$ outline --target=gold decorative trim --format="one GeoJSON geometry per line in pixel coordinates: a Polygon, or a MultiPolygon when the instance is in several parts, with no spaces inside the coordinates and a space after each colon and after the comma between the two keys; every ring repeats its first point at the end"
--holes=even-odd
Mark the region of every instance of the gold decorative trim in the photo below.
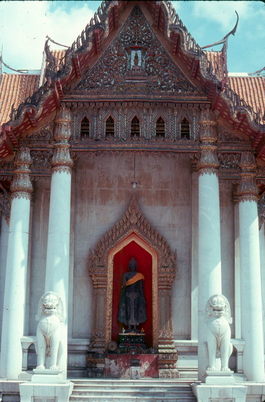
{"type": "Polygon", "coordinates": [[[73,165],[73,162],[71,158],[69,150],[70,146],[68,142],[71,136],[71,115],[69,110],[65,108],[61,108],[59,112],[58,116],[55,120],[56,125],[55,126],[54,137],[57,142],[54,147],[54,152],[52,160],[52,170],[58,172],[62,172],[71,173],[71,169],[73,165]]]}
{"type": "Polygon", "coordinates": [[[217,122],[212,120],[200,120],[199,123],[199,125],[204,126],[211,127],[215,127],[217,124],[217,122]]]}
{"type": "Polygon", "coordinates": [[[23,147],[19,149],[16,155],[14,163],[17,168],[14,172],[14,177],[10,189],[12,194],[11,197],[12,199],[17,198],[23,198],[30,199],[33,189],[32,184],[30,180],[30,171],[29,167],[32,162],[30,154],[30,149],[23,147]]]}
{"type": "Polygon", "coordinates": [[[254,155],[250,152],[244,152],[241,156],[240,166],[242,171],[241,172],[241,180],[239,184],[238,189],[237,195],[239,200],[239,202],[243,202],[250,201],[258,202],[258,191],[256,183],[256,164],[254,155]]]}
{"type": "Polygon", "coordinates": [[[202,116],[201,114],[202,119],[199,123],[200,127],[200,142],[201,154],[198,163],[197,167],[199,171],[199,175],[210,174],[217,174],[217,170],[219,167],[219,163],[217,153],[217,144],[216,146],[217,138],[216,125],[217,125],[216,121],[212,120],[213,116],[209,110],[204,110],[206,111],[202,111],[202,116]]]}

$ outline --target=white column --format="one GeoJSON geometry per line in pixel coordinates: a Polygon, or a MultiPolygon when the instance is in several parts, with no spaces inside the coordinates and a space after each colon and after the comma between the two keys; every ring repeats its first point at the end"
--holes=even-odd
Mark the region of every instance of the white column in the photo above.
{"type": "Polygon", "coordinates": [[[30,212],[30,194],[32,191],[32,187],[29,176],[29,166],[31,162],[29,150],[24,148],[18,152],[15,163],[17,167],[11,187],[12,197],[7,256],[5,287],[3,317],[3,324],[1,344],[1,376],[10,379],[17,379],[22,369],[22,354],[21,337],[23,337],[26,294],[26,283],[28,256],[29,228],[30,212]]]}
{"type": "Polygon", "coordinates": [[[235,338],[241,339],[241,299],[240,282],[241,284],[240,277],[240,253],[239,230],[239,209],[238,198],[235,194],[234,217],[234,287],[235,313],[234,317],[235,333],[235,338]]]}
{"type": "Polygon", "coordinates": [[[245,345],[243,357],[243,371],[249,381],[264,381],[264,351],[263,328],[262,300],[261,285],[260,259],[259,236],[259,228],[257,204],[257,189],[255,181],[255,158],[250,152],[242,153],[241,162],[241,181],[239,189],[239,223],[240,245],[241,308],[241,316],[242,336],[245,341],[245,345]]]}
{"type": "Polygon", "coordinates": [[[191,283],[191,340],[198,340],[198,174],[194,171],[192,174],[192,254],[191,258],[192,262],[191,283]]]}
{"type": "MultiPolygon", "coordinates": [[[[261,274],[261,286],[263,298],[262,296],[263,317],[263,338],[265,342],[265,322],[264,318],[265,310],[265,233],[264,216],[261,217],[260,212],[259,210],[260,233],[260,254],[261,274]]],[[[265,212],[264,209],[264,205],[263,208],[263,213],[265,212]]],[[[264,204],[264,199],[263,202],[264,204]]]]}
{"type": "Polygon", "coordinates": [[[65,330],[63,342],[63,361],[62,368],[66,375],[67,365],[67,317],[68,297],[69,275],[69,259],[70,237],[70,223],[71,201],[71,173],[72,161],[70,157],[68,140],[71,134],[69,110],[62,108],[56,120],[56,124],[54,137],[56,141],[54,154],[52,162],[53,170],[51,184],[48,236],[46,270],[45,291],[55,291],[61,298],[64,306],[65,322],[65,330]]]}
{"type": "MultiPolygon", "coordinates": [[[[7,252],[8,244],[8,240],[9,226],[7,220],[9,220],[10,210],[8,207],[8,211],[4,211],[7,213],[2,212],[1,218],[0,241],[0,336],[2,332],[2,321],[3,313],[4,293],[5,286],[6,264],[7,252]]],[[[7,201],[7,203],[9,198],[6,194],[7,201]]],[[[0,337],[0,342],[1,340],[1,335],[0,337]]]]}
{"type": "Polygon", "coordinates": [[[205,322],[205,310],[206,304],[210,296],[222,293],[221,274],[221,250],[220,227],[220,212],[219,189],[219,183],[217,173],[217,169],[219,165],[216,153],[216,140],[217,140],[215,127],[216,123],[205,116],[200,122],[201,130],[200,136],[201,142],[201,157],[198,165],[199,169],[199,186],[198,190],[199,196],[198,221],[198,276],[199,280],[198,299],[198,365],[199,379],[204,381],[206,369],[208,365],[208,355],[206,345],[206,340],[207,330],[205,322]]]}

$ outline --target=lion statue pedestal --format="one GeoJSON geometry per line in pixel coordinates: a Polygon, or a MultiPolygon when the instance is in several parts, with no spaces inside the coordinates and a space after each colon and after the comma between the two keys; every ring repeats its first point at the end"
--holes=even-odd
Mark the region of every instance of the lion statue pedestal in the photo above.
{"type": "Polygon", "coordinates": [[[193,392],[197,398],[197,402],[209,402],[213,401],[223,402],[227,401],[242,402],[246,402],[247,386],[236,383],[233,375],[233,371],[229,369],[228,363],[232,352],[231,335],[230,325],[232,322],[230,306],[228,301],[221,293],[210,297],[207,303],[205,312],[207,328],[206,337],[206,342],[208,353],[208,368],[206,371],[206,378],[205,383],[198,384],[194,383],[192,386],[193,392]]]}
{"type": "Polygon", "coordinates": [[[206,371],[207,376],[206,379],[206,383],[213,384],[230,384],[234,383],[233,371],[229,369],[228,362],[229,364],[229,359],[232,353],[233,347],[231,343],[231,332],[230,325],[232,322],[231,312],[229,303],[225,296],[221,295],[214,295],[209,298],[206,307],[207,339],[208,359],[209,365],[206,371]]]}
{"type": "Polygon", "coordinates": [[[63,351],[62,345],[63,327],[64,316],[63,315],[63,305],[60,297],[54,292],[48,291],[40,298],[39,305],[39,310],[36,318],[38,321],[36,339],[37,337],[37,346],[36,350],[37,354],[37,366],[33,373],[39,373],[48,369],[54,371],[58,371],[60,367],[60,362],[63,351]]]}
{"type": "Polygon", "coordinates": [[[37,367],[33,372],[32,378],[30,383],[23,383],[19,385],[20,391],[20,398],[21,402],[28,402],[34,399],[39,400],[55,402],[68,402],[73,389],[73,383],[66,380],[66,376],[61,367],[61,360],[63,352],[63,345],[62,343],[64,327],[64,323],[63,304],[61,298],[55,292],[49,291],[44,294],[40,299],[39,304],[39,310],[37,316],[38,323],[37,330],[37,343],[36,347],[37,355],[37,367]]]}

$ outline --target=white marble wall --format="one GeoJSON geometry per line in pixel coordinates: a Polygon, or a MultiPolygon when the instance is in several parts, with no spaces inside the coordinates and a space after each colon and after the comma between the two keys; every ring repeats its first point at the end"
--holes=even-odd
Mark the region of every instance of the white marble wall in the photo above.
{"type": "MultiPolygon", "coordinates": [[[[133,153],[95,154],[88,153],[80,154],[73,169],[72,186],[71,257],[69,304],[69,337],[88,339],[91,333],[91,284],[88,276],[87,261],[89,251],[106,231],[117,221],[123,213],[133,192],[131,183],[134,179],[134,167],[133,153]]],[[[135,161],[135,178],[138,183],[139,202],[144,214],[151,223],[167,240],[172,248],[177,250],[177,277],[174,284],[172,298],[175,339],[187,339],[196,338],[196,317],[197,311],[193,311],[193,321],[191,317],[191,294],[194,294],[193,303],[196,310],[196,278],[192,282],[192,246],[194,264],[193,271],[196,276],[196,244],[191,245],[196,236],[196,231],[192,234],[192,223],[196,226],[196,185],[192,196],[192,171],[189,157],[147,154],[137,154],[135,161]],[[191,321],[195,326],[191,337],[191,321]]],[[[30,270],[30,284],[29,323],[27,335],[34,335],[36,328],[35,316],[38,300],[44,289],[50,182],[46,178],[35,182],[32,222],[32,240],[30,270]]],[[[233,293],[234,284],[233,251],[233,213],[232,188],[229,183],[221,184],[221,220],[223,283],[224,293],[228,298],[233,309],[234,304],[233,293]]]]}
{"type": "MultiPolygon", "coordinates": [[[[94,246],[99,239],[119,218],[123,213],[133,192],[131,184],[134,178],[133,165],[133,155],[128,153],[96,156],[87,154],[78,159],[75,172],[75,195],[76,199],[75,212],[75,263],[73,281],[74,288],[79,291],[74,292],[73,315],[73,337],[86,338],[91,330],[91,305],[90,296],[91,287],[87,272],[87,260],[89,249],[94,246]]],[[[177,250],[178,256],[178,277],[175,283],[173,295],[173,312],[175,324],[174,332],[176,337],[185,339],[190,337],[190,297],[191,213],[191,178],[189,158],[175,158],[166,156],[144,155],[136,155],[135,166],[136,166],[135,177],[138,183],[139,201],[144,214],[154,226],[168,241],[172,248],[177,250]]]]}
{"type": "Polygon", "coordinates": [[[37,323],[35,319],[35,316],[37,312],[39,299],[44,292],[45,286],[45,276],[46,262],[47,242],[49,209],[50,179],[48,178],[38,180],[34,184],[34,194],[32,202],[32,211],[31,240],[30,252],[29,275],[28,283],[29,307],[29,320],[25,335],[35,335],[37,323]]]}

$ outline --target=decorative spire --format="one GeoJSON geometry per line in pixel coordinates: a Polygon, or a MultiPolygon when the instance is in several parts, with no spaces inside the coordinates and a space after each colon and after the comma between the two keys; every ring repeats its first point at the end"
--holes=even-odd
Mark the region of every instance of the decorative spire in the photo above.
{"type": "Polygon", "coordinates": [[[239,20],[239,16],[237,12],[238,11],[235,11],[237,18],[235,25],[232,30],[227,33],[221,40],[205,46],[201,48],[203,49],[207,49],[207,48],[216,46],[222,44],[223,46],[221,50],[223,65],[223,71],[224,77],[222,81],[222,85],[223,87],[226,86],[228,77],[227,62],[227,55],[228,43],[228,39],[230,35],[235,35],[237,28],[239,20]]]}
{"type": "Polygon", "coordinates": [[[45,46],[48,42],[49,41],[53,43],[62,47],[68,48],[71,46],[64,45],[55,41],[47,35],[46,36],[47,40],[45,44],[45,46]]]}
{"type": "Polygon", "coordinates": [[[264,67],[252,73],[248,73],[248,75],[254,76],[255,75],[263,77],[265,77],[265,65],[264,67]]]}
{"type": "Polygon", "coordinates": [[[235,35],[239,20],[239,16],[237,12],[236,10],[235,12],[237,16],[237,20],[235,25],[234,28],[219,41],[216,42],[212,44],[207,45],[201,48],[204,49],[215,46],[220,44],[224,44],[222,45],[227,46],[228,37],[232,34],[233,35],[235,35]]]}
{"type": "Polygon", "coordinates": [[[15,69],[11,67],[3,61],[2,55],[2,51],[1,50],[0,59],[0,74],[2,74],[2,65],[3,65],[8,69],[18,73],[27,73],[30,71],[28,70],[15,69]]]}

